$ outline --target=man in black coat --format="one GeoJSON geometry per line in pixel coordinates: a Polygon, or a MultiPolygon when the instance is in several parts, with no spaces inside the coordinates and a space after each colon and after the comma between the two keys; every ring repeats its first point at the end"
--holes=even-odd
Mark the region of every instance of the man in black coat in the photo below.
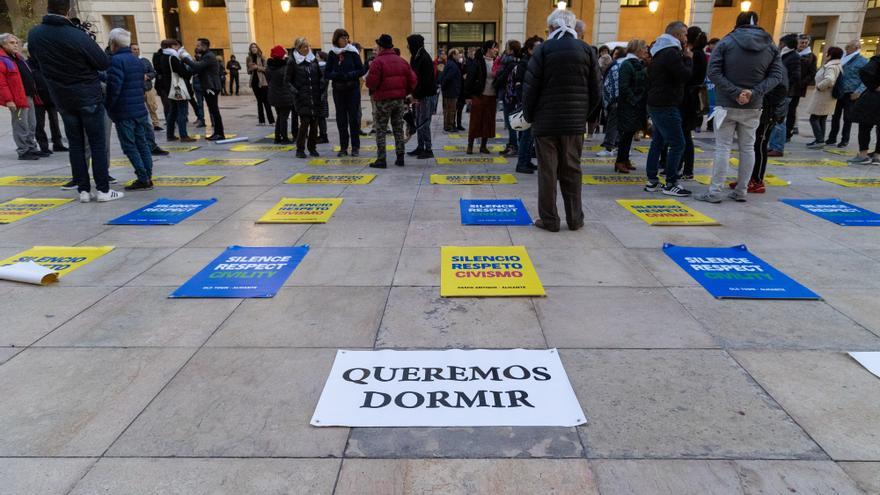
{"type": "Polygon", "coordinates": [[[550,33],[547,40],[536,49],[528,64],[522,88],[523,118],[529,123],[534,137],[538,162],[538,189],[539,217],[534,223],[537,227],[556,233],[561,226],[556,204],[557,180],[562,193],[567,224],[570,230],[577,230],[585,225],[581,199],[582,175],[580,161],[587,121],[590,115],[601,102],[601,73],[594,49],[578,38],[574,27],[577,20],[571,11],[555,9],[547,19],[550,33]]]}
{"type": "Polygon", "coordinates": [[[42,105],[36,105],[36,118],[37,122],[36,139],[42,151],[50,151],[49,146],[49,137],[45,131],[45,124],[48,119],[51,135],[52,147],[51,151],[56,152],[64,152],[69,151],[63,142],[60,129],[57,109],[52,99],[48,88],[39,66],[37,60],[32,57],[27,61],[31,69],[42,105]]]}
{"type": "Polygon", "coordinates": [[[210,50],[210,41],[205,38],[199,38],[195,50],[200,59],[196,61],[189,57],[184,57],[183,61],[198,78],[209,112],[213,129],[213,134],[205,139],[214,141],[225,139],[222,117],[219,108],[219,97],[222,86],[219,74],[220,65],[214,52],[210,50]]]}
{"type": "Polygon", "coordinates": [[[817,66],[818,60],[815,54],[813,54],[810,46],[811,40],[811,36],[804,34],[798,35],[798,42],[797,49],[801,65],[800,70],[800,79],[798,82],[799,93],[794,96],[789,106],[786,122],[787,130],[786,137],[788,141],[797,132],[797,108],[801,99],[805,98],[808,87],[815,84],[815,78],[818,68],[817,66]]]}
{"type": "Polygon", "coordinates": [[[417,77],[417,86],[412,95],[414,106],[414,118],[418,127],[417,136],[418,147],[407,154],[420,159],[426,159],[433,158],[431,132],[432,104],[431,99],[436,97],[436,86],[433,59],[424,47],[424,37],[419,34],[412,34],[407,39],[408,47],[411,54],[410,64],[417,77]]]}
{"type": "MultiPolygon", "coordinates": [[[[792,116],[788,109],[796,96],[800,95],[801,67],[801,58],[796,49],[798,45],[798,38],[796,34],[789,34],[781,37],[779,45],[781,61],[786,70],[788,85],[786,100],[785,104],[787,116],[796,119],[796,115],[792,116]]],[[[787,141],[787,129],[794,126],[794,122],[783,122],[775,125],[770,135],[768,157],[782,157],[784,153],[785,142],[787,141]]]]}

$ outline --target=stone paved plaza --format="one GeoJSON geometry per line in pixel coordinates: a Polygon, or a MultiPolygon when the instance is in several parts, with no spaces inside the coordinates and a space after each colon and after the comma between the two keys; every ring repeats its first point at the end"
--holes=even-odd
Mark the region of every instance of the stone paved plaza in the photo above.
{"type": "MultiPolygon", "coordinates": [[[[880,494],[880,381],[848,356],[846,351],[880,351],[880,229],[838,226],[776,201],[781,197],[838,198],[880,212],[877,188],[849,188],[818,180],[817,176],[880,177],[880,167],[769,167],[769,172],[792,183],[749,198],[749,202],[714,205],[682,200],[723,224],[715,227],[651,227],[616,204],[615,199],[651,198],[639,186],[584,185],[586,229],[551,234],[532,227],[461,226],[458,198],[521,198],[536,216],[536,176],[517,175],[518,184],[490,186],[430,185],[430,173],[513,172],[513,164],[468,166],[409,160],[406,167],[381,170],[370,185],[288,185],[283,181],[297,172],[357,172],[371,170],[360,166],[313,167],[287,153],[237,153],[202,141],[200,149],[157,159],[154,175],[223,175],[210,187],[164,188],[132,193],[114,203],[72,203],[0,228],[0,260],[36,245],[116,246],[112,252],[46,288],[0,281],[0,494],[389,494],[393,493],[656,494],[880,494]],[[579,427],[387,428],[319,428],[308,425],[337,349],[520,348],[557,348],[589,423],[579,427]],[[715,300],[660,250],[664,243],[720,247],[741,244],[823,297],[822,301],[715,300]],[[166,296],[230,245],[260,246],[311,245],[311,251],[273,299],[170,299],[166,296]],[[525,245],[548,292],[543,298],[439,298],[439,247],[445,245],[525,245]],[[159,198],[217,198],[219,202],[174,227],[107,226],[104,222],[159,198]],[[256,225],[255,221],[282,197],[341,197],[345,200],[327,225],[256,225]],[[203,157],[269,158],[258,166],[185,166],[184,162],[203,157]]],[[[0,175],[69,175],[65,154],[34,162],[17,162],[5,111],[0,122],[0,175]]],[[[228,132],[257,139],[273,130],[257,126],[253,99],[244,96],[222,100],[228,132]]],[[[75,196],[54,188],[0,187],[0,199],[75,196]]],[[[788,158],[847,159],[805,148],[806,135],[789,144],[788,158]]],[[[708,174],[712,134],[698,134],[700,173],[708,174]]],[[[465,156],[441,146],[466,143],[440,133],[434,120],[437,156],[465,156]]],[[[129,166],[110,169],[122,181],[135,177],[129,166]]],[[[585,171],[610,174],[611,165],[587,165],[585,171]]],[[[646,154],[633,152],[640,173],[646,154]]],[[[328,145],[321,146],[324,157],[336,156],[328,145]]],[[[114,137],[112,158],[122,157],[114,137]]]]}

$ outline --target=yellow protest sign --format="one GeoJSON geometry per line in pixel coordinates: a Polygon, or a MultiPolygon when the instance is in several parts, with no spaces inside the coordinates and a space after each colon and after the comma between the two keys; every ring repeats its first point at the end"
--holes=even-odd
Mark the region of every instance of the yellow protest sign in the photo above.
{"type": "Polygon", "coordinates": [[[597,157],[595,158],[581,158],[581,165],[612,165],[616,162],[614,158],[603,158],[597,157]]]}
{"type": "Polygon", "coordinates": [[[436,163],[439,165],[468,165],[491,164],[507,164],[508,162],[506,158],[502,157],[484,157],[475,156],[471,157],[440,157],[436,158],[436,163]]]}
{"type": "MultiPolygon", "coordinates": [[[[214,183],[224,178],[224,176],[154,176],[152,179],[154,185],[158,187],[203,187],[214,183]]],[[[130,180],[124,185],[131,185],[135,180],[130,180]]]]}
{"type": "Polygon", "coordinates": [[[643,175],[615,174],[600,175],[596,174],[584,174],[582,177],[582,183],[586,185],[644,185],[647,181],[647,176],[643,175]]]}
{"type": "MultiPolygon", "coordinates": [[[[790,182],[784,180],[772,174],[765,174],[764,183],[767,186],[789,186],[790,182]]],[[[709,185],[711,182],[711,175],[695,175],[694,180],[699,183],[705,185],[709,185]]],[[[737,177],[733,176],[729,176],[724,180],[729,181],[736,181],[737,177]]]]}
{"type": "Polygon", "coordinates": [[[634,146],[633,149],[640,152],[641,153],[646,154],[649,152],[650,146],[634,146]]]}
{"type": "MultiPolygon", "coordinates": [[[[464,134],[452,133],[447,135],[449,139],[464,139],[468,136],[464,134]]],[[[495,139],[499,139],[503,137],[498,133],[496,133],[495,138],[495,139]]]]}
{"type": "Polygon", "coordinates": [[[836,184],[847,187],[880,187],[880,177],[819,177],[820,180],[827,182],[836,184]]]}
{"type": "Polygon", "coordinates": [[[441,297],[506,296],[545,296],[545,290],[524,246],[490,246],[476,247],[442,246],[441,251],[441,297]]]}
{"type": "Polygon", "coordinates": [[[364,157],[344,157],[340,158],[316,158],[309,160],[308,165],[325,166],[350,166],[348,165],[363,166],[368,165],[373,162],[376,158],[364,157]]]}
{"type": "Polygon", "coordinates": [[[359,185],[368,184],[377,176],[374,174],[314,174],[298,173],[287,179],[284,183],[291,184],[329,184],[352,185],[359,185]]]}
{"type": "Polygon", "coordinates": [[[823,159],[815,160],[789,160],[769,159],[768,164],[780,166],[795,167],[843,167],[848,166],[846,162],[838,160],[823,159]]]}
{"type": "Polygon", "coordinates": [[[7,176],[5,177],[0,177],[0,186],[40,187],[45,187],[62,186],[71,180],[71,178],[66,176],[7,176]]]}
{"type": "Polygon", "coordinates": [[[344,199],[340,198],[282,198],[279,202],[255,223],[326,223],[344,199]]]}
{"type": "Polygon", "coordinates": [[[853,151],[848,151],[844,149],[832,148],[823,148],[824,152],[840,156],[849,157],[854,157],[858,154],[853,151]]]}
{"type": "Polygon", "coordinates": [[[73,201],[73,199],[33,198],[17,198],[0,204],[0,224],[7,224],[45,211],[73,201]]]}
{"type": "Polygon", "coordinates": [[[76,269],[89,263],[112,251],[115,246],[85,247],[51,246],[34,246],[32,248],[0,261],[0,267],[20,262],[32,261],[58,273],[62,277],[76,269]]]}
{"type": "Polygon", "coordinates": [[[254,166],[267,161],[265,158],[246,158],[242,159],[232,158],[206,157],[184,163],[190,166],[254,166]]]}
{"type": "Polygon", "coordinates": [[[236,144],[230,148],[230,151],[237,152],[285,152],[294,150],[296,146],[288,145],[262,144],[236,144]]]}
{"type": "Polygon", "coordinates": [[[653,226],[697,226],[720,225],[717,221],[673,199],[662,199],[660,200],[616,200],[619,204],[647,223],[653,226]]]}
{"type": "Polygon", "coordinates": [[[162,147],[165,150],[173,153],[190,152],[201,148],[201,146],[181,145],[166,145],[162,147]]]}
{"type": "Polygon", "coordinates": [[[114,168],[126,167],[131,166],[131,163],[127,157],[116,157],[118,158],[113,158],[109,160],[109,167],[114,168]]]}
{"type": "MultiPolygon", "coordinates": [[[[464,145],[447,145],[443,146],[443,151],[461,152],[465,152],[468,148],[464,145]]],[[[506,146],[495,144],[491,144],[486,147],[492,152],[500,152],[504,150],[506,146]]]]}
{"type": "Polygon", "coordinates": [[[457,185],[510,184],[517,184],[517,179],[511,174],[466,174],[452,175],[432,174],[430,177],[430,184],[457,185]]]}
{"type": "MultiPolygon", "coordinates": [[[[360,151],[367,151],[374,152],[378,150],[378,145],[363,145],[360,147],[360,151]]],[[[396,149],[394,144],[386,144],[386,151],[395,151],[396,149]]],[[[337,145],[333,147],[333,151],[337,152],[341,151],[341,146],[337,145]]]]}

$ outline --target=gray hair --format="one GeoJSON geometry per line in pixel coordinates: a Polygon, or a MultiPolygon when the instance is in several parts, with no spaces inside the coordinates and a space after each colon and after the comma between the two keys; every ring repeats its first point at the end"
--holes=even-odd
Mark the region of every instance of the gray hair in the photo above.
{"type": "Polygon", "coordinates": [[[17,38],[14,34],[8,33],[3,33],[1,34],[0,35],[0,45],[4,45],[12,39],[17,39],[17,38]]]}
{"type": "Polygon", "coordinates": [[[799,34],[798,36],[798,40],[801,41],[805,40],[809,42],[813,40],[809,34],[799,34]]]}
{"type": "Polygon", "coordinates": [[[667,26],[664,33],[672,35],[680,31],[687,32],[688,27],[684,22],[680,21],[674,21],[667,26]]]}
{"type": "Polygon", "coordinates": [[[115,28],[110,31],[109,36],[109,40],[111,44],[115,44],[120,47],[129,47],[131,43],[131,33],[123,28],[115,28]]]}
{"type": "Polygon", "coordinates": [[[859,49],[861,48],[861,41],[858,39],[854,40],[853,40],[848,43],[847,43],[846,47],[850,48],[859,49]]]}
{"type": "Polygon", "coordinates": [[[580,35],[583,35],[585,31],[585,23],[582,19],[578,19],[575,24],[574,28],[576,32],[580,35]]]}
{"type": "Polygon", "coordinates": [[[547,18],[547,25],[550,27],[557,27],[555,28],[563,27],[574,28],[577,20],[575,14],[567,10],[554,9],[547,18]]]}

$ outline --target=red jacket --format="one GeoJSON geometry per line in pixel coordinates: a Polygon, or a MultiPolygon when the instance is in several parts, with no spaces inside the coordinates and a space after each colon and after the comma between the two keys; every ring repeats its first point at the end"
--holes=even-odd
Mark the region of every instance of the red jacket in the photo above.
{"type": "Polygon", "coordinates": [[[372,98],[377,101],[395,99],[403,99],[414,90],[417,84],[417,79],[408,62],[399,56],[392,50],[382,50],[370,64],[369,71],[366,78],[366,86],[373,92],[372,98]]]}
{"type": "Polygon", "coordinates": [[[28,100],[25,91],[20,73],[15,61],[3,52],[0,56],[0,106],[4,106],[10,101],[20,108],[25,108],[29,107],[28,100]]]}

